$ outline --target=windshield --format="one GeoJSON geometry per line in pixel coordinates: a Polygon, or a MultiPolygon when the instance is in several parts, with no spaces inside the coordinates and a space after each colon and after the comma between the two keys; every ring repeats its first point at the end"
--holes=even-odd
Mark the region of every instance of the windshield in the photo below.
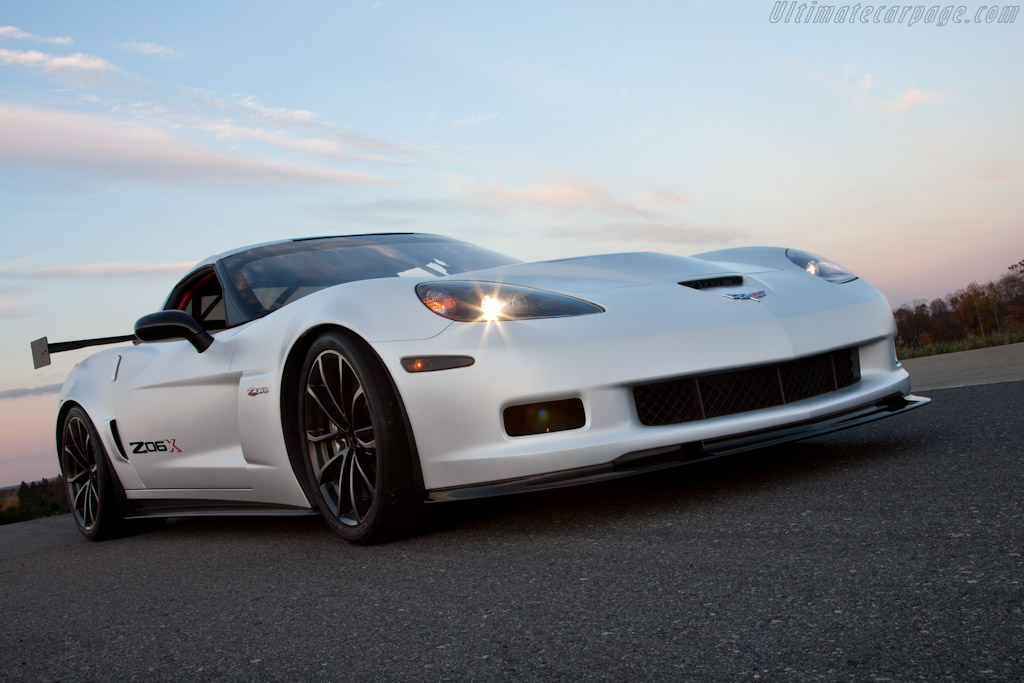
{"type": "Polygon", "coordinates": [[[248,319],[261,317],[293,301],[330,286],[360,280],[394,277],[436,277],[516,263],[517,259],[464,242],[433,235],[375,235],[308,239],[257,247],[227,257],[222,261],[230,283],[237,291],[242,304],[248,309],[248,319]]]}

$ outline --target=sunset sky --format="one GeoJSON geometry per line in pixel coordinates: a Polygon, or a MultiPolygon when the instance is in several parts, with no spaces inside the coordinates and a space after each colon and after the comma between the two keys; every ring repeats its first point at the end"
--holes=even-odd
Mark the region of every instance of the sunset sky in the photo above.
{"type": "Polygon", "coordinates": [[[28,342],[44,335],[55,341],[130,333],[135,319],[160,307],[171,286],[199,259],[233,247],[287,237],[387,231],[437,232],[530,260],[609,252],[653,250],[681,254],[745,245],[796,246],[834,259],[880,288],[894,306],[997,278],[1024,256],[1024,15],[1011,23],[985,22],[990,4],[964,3],[959,22],[909,21],[772,22],[775,1],[497,1],[75,2],[6,1],[0,10],[0,487],[58,473],[53,437],[58,385],[85,352],[62,353],[49,368],[33,371],[28,342]]]}

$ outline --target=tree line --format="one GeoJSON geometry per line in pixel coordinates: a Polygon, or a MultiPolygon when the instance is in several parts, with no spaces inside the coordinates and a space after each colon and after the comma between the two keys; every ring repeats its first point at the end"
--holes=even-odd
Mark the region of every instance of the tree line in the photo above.
{"type": "Polygon", "coordinates": [[[992,340],[988,343],[978,343],[973,346],[1020,341],[1024,332],[1024,259],[1008,267],[1009,272],[997,280],[983,285],[973,282],[965,288],[927,303],[922,299],[902,306],[894,312],[898,330],[897,345],[901,352],[932,347],[936,353],[959,348],[941,348],[950,343],[992,340]]]}
{"type": "Polygon", "coordinates": [[[0,512],[0,524],[4,524],[23,521],[53,515],[68,513],[69,509],[64,480],[59,476],[52,480],[45,479],[29,484],[22,482],[18,490],[17,497],[8,499],[0,512]]]}

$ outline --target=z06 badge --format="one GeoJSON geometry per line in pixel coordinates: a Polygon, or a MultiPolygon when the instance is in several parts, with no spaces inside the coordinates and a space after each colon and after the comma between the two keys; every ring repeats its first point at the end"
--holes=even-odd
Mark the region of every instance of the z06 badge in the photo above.
{"type": "Polygon", "coordinates": [[[160,452],[181,453],[182,451],[176,444],[176,439],[167,439],[160,441],[143,441],[129,442],[132,449],[132,454],[137,454],[155,452],[160,452]]]}

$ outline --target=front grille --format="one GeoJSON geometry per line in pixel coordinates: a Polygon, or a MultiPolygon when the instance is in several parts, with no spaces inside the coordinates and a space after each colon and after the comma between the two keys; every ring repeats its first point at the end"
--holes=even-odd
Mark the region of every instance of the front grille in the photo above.
{"type": "Polygon", "coordinates": [[[859,354],[855,347],[775,364],[713,374],[667,380],[634,387],[634,398],[639,419],[646,426],[669,425],[746,412],[784,404],[831,392],[860,381],[859,354]]]}

